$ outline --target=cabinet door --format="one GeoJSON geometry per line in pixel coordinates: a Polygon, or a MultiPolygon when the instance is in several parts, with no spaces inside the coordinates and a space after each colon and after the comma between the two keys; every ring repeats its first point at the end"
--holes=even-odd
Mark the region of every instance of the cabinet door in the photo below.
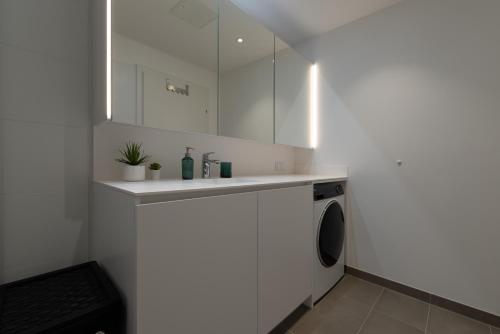
{"type": "Polygon", "coordinates": [[[137,296],[138,314],[138,333],[145,334],[174,333],[191,334],[205,333],[210,334],[257,334],[257,243],[257,192],[224,196],[142,205],[137,206],[138,264],[138,292],[137,296]]]}
{"type": "Polygon", "coordinates": [[[277,325],[312,294],[313,258],[313,228],[312,224],[313,216],[313,204],[312,185],[259,192],[259,265],[260,269],[259,280],[259,333],[267,333],[277,325]]]}

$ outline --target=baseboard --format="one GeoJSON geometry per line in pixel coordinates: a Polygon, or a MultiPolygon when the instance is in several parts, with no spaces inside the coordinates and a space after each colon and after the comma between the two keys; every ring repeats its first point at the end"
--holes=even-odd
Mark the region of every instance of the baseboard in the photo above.
{"type": "Polygon", "coordinates": [[[345,266],[345,273],[396,291],[423,301],[466,316],[496,327],[500,327],[500,316],[495,315],[445,298],[417,289],[405,285],[397,282],[392,281],[376,275],[362,271],[358,269],[347,266],[345,266]]]}

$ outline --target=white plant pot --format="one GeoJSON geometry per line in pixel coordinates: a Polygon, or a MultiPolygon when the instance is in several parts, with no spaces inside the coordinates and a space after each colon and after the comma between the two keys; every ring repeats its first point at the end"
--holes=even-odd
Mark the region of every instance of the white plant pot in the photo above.
{"type": "Polygon", "coordinates": [[[160,180],[160,174],[161,174],[160,170],[151,170],[151,176],[152,180],[160,180]]]}
{"type": "Polygon", "coordinates": [[[146,169],[144,165],[134,166],[128,165],[124,165],[123,168],[123,180],[126,181],[144,181],[145,179],[146,173],[146,169]]]}

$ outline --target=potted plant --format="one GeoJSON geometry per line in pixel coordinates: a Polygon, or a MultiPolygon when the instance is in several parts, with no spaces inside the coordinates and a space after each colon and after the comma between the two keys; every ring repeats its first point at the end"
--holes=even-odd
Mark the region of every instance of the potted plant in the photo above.
{"type": "Polygon", "coordinates": [[[145,167],[144,163],[148,160],[149,157],[143,154],[142,144],[133,142],[128,142],[124,150],[120,150],[122,157],[115,160],[125,165],[124,166],[123,171],[123,179],[126,181],[141,181],[145,180],[145,167]]]}
{"type": "Polygon", "coordinates": [[[151,172],[151,176],[153,180],[160,180],[160,169],[163,167],[158,162],[154,162],[149,165],[149,168],[151,172]]]}

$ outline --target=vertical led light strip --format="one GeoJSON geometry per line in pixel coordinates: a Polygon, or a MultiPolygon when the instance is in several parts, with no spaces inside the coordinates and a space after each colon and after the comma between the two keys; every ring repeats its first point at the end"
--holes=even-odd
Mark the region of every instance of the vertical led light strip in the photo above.
{"type": "Polygon", "coordinates": [[[106,111],[107,119],[111,121],[112,113],[112,109],[111,97],[112,93],[111,80],[111,69],[112,65],[111,56],[111,37],[112,31],[111,33],[112,28],[111,24],[112,24],[111,20],[112,16],[111,9],[111,0],[106,0],[106,111]]]}
{"type": "Polygon", "coordinates": [[[317,64],[312,64],[310,70],[310,145],[312,148],[316,148],[318,143],[318,68],[317,64]]]}

